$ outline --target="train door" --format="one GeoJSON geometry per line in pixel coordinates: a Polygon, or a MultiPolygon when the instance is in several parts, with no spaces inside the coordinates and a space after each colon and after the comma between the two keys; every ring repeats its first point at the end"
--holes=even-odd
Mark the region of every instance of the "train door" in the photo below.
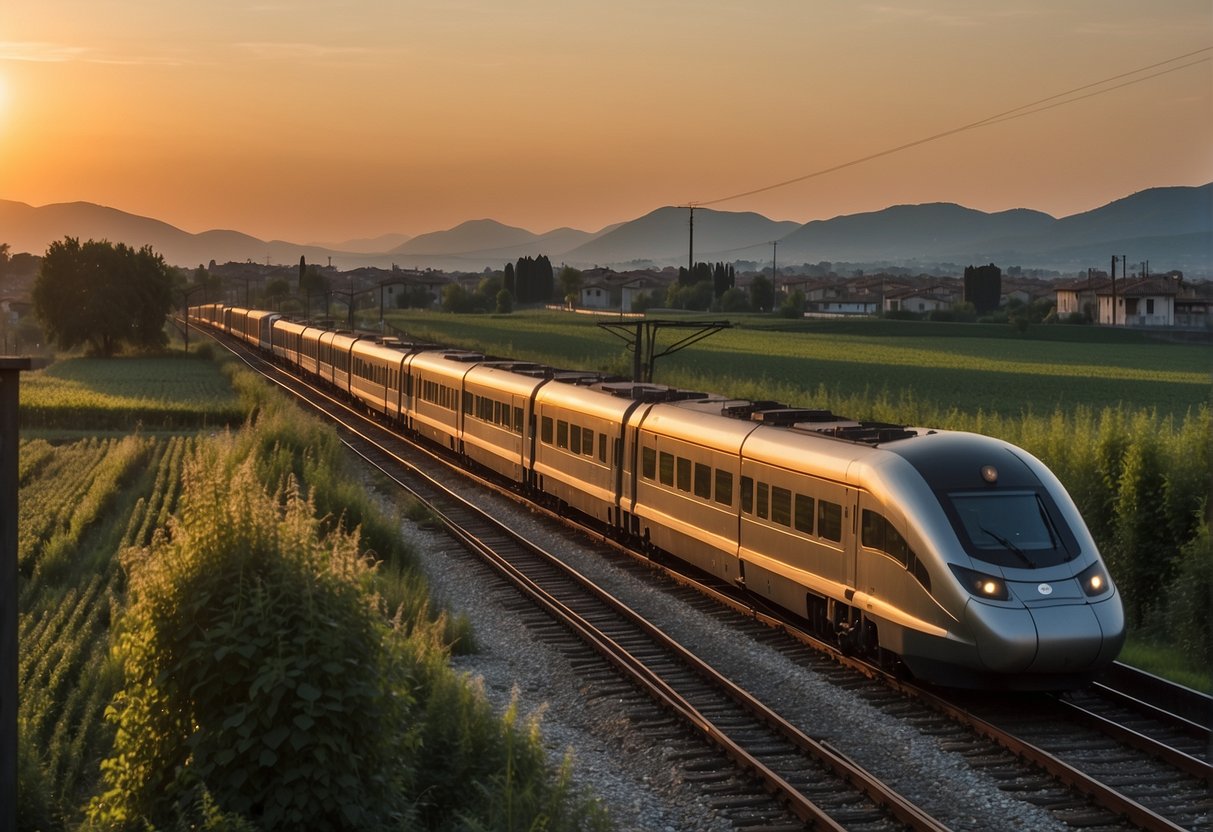
{"type": "Polygon", "coordinates": [[[853,591],[857,588],[858,568],[859,536],[859,491],[846,487],[844,497],[844,514],[843,519],[844,555],[846,563],[846,586],[853,591]]]}

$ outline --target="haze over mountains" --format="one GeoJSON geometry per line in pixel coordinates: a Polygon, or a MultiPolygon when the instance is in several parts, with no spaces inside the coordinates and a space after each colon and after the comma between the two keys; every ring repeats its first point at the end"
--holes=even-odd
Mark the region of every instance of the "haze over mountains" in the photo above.
{"type": "MultiPolygon", "coordinates": [[[[1142,191],[1094,210],[1062,218],[1027,209],[987,213],[948,203],[905,205],[804,224],[772,220],[755,213],[696,209],[694,216],[695,260],[769,262],[776,247],[780,266],[826,261],[878,266],[928,267],[942,263],[984,263],[1072,271],[1106,266],[1112,254],[1125,254],[1131,262],[1150,261],[1152,271],[1180,269],[1192,277],[1213,277],[1213,183],[1198,187],[1163,187],[1142,191]]],[[[0,199],[0,242],[9,242],[12,252],[43,253],[50,242],[68,236],[150,245],[172,264],[189,267],[216,261],[295,263],[302,255],[310,262],[348,268],[371,266],[477,271],[528,256],[546,255],[555,263],[624,267],[678,265],[687,263],[689,213],[686,208],[663,207],[630,221],[592,232],[561,228],[540,235],[488,219],[469,221],[447,230],[411,237],[401,234],[324,244],[303,245],[287,241],[264,241],[236,231],[215,230],[193,235],[163,222],[84,202],[37,207],[0,199]]]]}

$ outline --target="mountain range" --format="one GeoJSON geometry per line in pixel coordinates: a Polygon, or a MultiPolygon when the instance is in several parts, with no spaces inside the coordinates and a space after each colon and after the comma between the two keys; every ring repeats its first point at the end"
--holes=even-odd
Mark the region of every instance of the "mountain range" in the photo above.
{"type": "MultiPolygon", "coordinates": [[[[1132,263],[1149,260],[1153,271],[1179,269],[1194,277],[1213,277],[1213,183],[1197,187],[1161,187],[1141,191],[1093,210],[1062,218],[1027,209],[988,213],[949,203],[906,205],[805,223],[772,220],[757,213],[697,209],[693,212],[695,260],[768,262],[774,254],[781,266],[826,261],[872,267],[895,266],[927,269],[938,264],[993,263],[1071,272],[1106,265],[1113,254],[1126,254],[1132,263]]],[[[410,237],[401,233],[341,242],[305,245],[281,240],[265,241],[236,231],[216,230],[193,234],[156,220],[85,202],[35,206],[0,199],[0,242],[10,243],[10,252],[42,253],[52,241],[68,236],[151,246],[172,264],[189,267],[216,261],[295,263],[302,255],[310,262],[346,268],[380,266],[479,271],[527,256],[547,255],[556,264],[621,267],[679,265],[687,262],[691,213],[685,208],[663,207],[638,218],[593,232],[562,228],[539,234],[486,219],[466,222],[447,230],[410,237]]]]}

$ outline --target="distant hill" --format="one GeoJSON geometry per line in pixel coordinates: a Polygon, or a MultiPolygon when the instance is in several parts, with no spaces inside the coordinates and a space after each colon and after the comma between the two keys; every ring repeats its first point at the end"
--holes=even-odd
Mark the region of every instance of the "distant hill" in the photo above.
{"type": "MultiPolygon", "coordinates": [[[[1106,266],[1114,253],[1127,255],[1133,263],[1149,259],[1154,270],[1181,269],[1193,276],[1213,277],[1213,183],[1198,187],[1168,187],[1145,190],[1096,209],[1060,219],[1027,208],[988,213],[949,203],[906,205],[803,224],[773,220],[752,212],[695,210],[694,258],[706,261],[769,260],[776,239],[780,264],[843,262],[872,266],[989,263],[1070,271],[1106,266]]],[[[413,237],[390,235],[329,246],[262,240],[238,232],[218,230],[192,234],[160,221],[85,202],[37,206],[0,199],[0,242],[9,242],[12,251],[41,254],[52,241],[70,236],[152,245],[170,264],[191,267],[215,261],[297,263],[301,254],[311,263],[331,263],[340,268],[393,265],[474,271],[501,266],[522,256],[546,254],[555,262],[580,266],[677,265],[687,262],[688,209],[668,206],[594,233],[563,227],[541,235],[489,219],[468,221],[450,229],[413,237]]]]}
{"type": "Polygon", "coordinates": [[[1112,254],[1125,254],[1136,261],[1149,259],[1153,267],[1164,269],[1178,268],[1196,275],[1213,276],[1213,184],[1197,187],[1170,187],[1145,190],[1089,211],[1059,219],[1044,213],[1020,209],[990,214],[952,204],[906,205],[807,224],[781,241],[780,256],[787,262],[843,261],[865,263],[953,262],[957,263],[986,262],[1063,270],[1073,270],[1108,263],[1112,254]]]}
{"type": "MultiPolygon", "coordinates": [[[[649,260],[661,265],[687,263],[689,210],[685,208],[664,207],[622,225],[562,254],[567,262],[582,266],[605,265],[649,260]]],[[[695,259],[705,261],[729,261],[737,259],[764,259],[771,243],[800,228],[799,223],[774,221],[754,212],[726,212],[697,208],[694,219],[695,259]]]]}

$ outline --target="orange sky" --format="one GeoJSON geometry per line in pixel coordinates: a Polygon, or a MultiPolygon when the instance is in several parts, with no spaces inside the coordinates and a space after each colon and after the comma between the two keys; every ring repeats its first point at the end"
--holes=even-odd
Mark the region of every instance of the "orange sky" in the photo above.
{"type": "MultiPolygon", "coordinates": [[[[949,0],[762,0],[752,3],[693,0],[215,0],[204,4],[179,0],[41,0],[8,4],[0,18],[0,197],[35,204],[85,200],[164,220],[192,232],[229,227],[263,237],[313,243],[399,232],[415,235],[485,216],[540,232],[564,225],[590,230],[636,217],[662,205],[709,201],[838,165],[1078,87],[1213,45],[1213,15],[1208,0],[1021,0],[1014,4],[949,0]]],[[[1151,71],[1201,63],[1071,104],[953,136],[804,182],[713,206],[804,221],[910,202],[953,201],[986,211],[1029,206],[1061,217],[1158,185],[1200,185],[1213,179],[1213,50],[1151,71]]]]}

